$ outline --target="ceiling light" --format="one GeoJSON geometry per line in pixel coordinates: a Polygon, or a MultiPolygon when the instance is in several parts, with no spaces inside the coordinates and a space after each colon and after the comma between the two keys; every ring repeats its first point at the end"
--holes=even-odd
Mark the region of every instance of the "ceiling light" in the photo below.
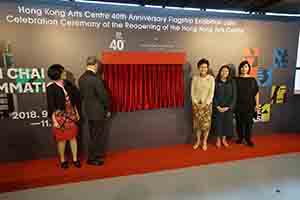
{"type": "Polygon", "coordinates": [[[124,3],[108,2],[100,1],[81,0],[75,0],[75,2],[85,3],[98,4],[112,5],[125,6],[137,7],[141,5],[138,4],[124,3]]]}
{"type": "Polygon", "coordinates": [[[164,8],[168,9],[179,10],[183,10],[183,8],[181,7],[175,7],[167,6],[164,8]]]}
{"type": "Polygon", "coordinates": [[[300,14],[295,14],[281,13],[276,13],[266,12],[265,15],[274,16],[280,16],[295,17],[300,17],[300,14]]]}
{"type": "Polygon", "coordinates": [[[201,11],[201,9],[199,8],[195,8],[187,7],[182,8],[185,10],[197,11],[201,11]]]}
{"type": "Polygon", "coordinates": [[[145,5],[145,7],[152,8],[164,8],[162,6],[156,5],[145,5]]]}
{"type": "Polygon", "coordinates": [[[214,12],[223,13],[227,13],[242,14],[251,14],[248,12],[244,11],[232,10],[228,10],[214,9],[206,9],[207,12],[214,12]]]}

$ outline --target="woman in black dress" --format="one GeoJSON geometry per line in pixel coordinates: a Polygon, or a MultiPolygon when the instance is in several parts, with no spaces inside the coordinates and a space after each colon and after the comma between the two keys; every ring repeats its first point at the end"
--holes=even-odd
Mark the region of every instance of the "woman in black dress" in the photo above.
{"type": "Polygon", "coordinates": [[[216,78],[214,98],[213,101],[213,122],[212,120],[213,127],[213,131],[217,136],[217,140],[216,145],[219,149],[223,143],[225,147],[229,146],[226,140],[226,137],[233,136],[233,112],[236,102],[236,88],[235,81],[231,77],[231,68],[227,65],[223,65],[220,69],[216,78]]]}
{"type": "Polygon", "coordinates": [[[254,147],[254,143],[251,139],[252,132],[253,120],[255,113],[259,111],[259,99],[258,94],[259,90],[256,79],[250,76],[251,67],[248,61],[244,61],[240,63],[238,70],[239,75],[236,79],[237,93],[237,100],[235,112],[236,118],[236,126],[238,137],[237,144],[241,144],[245,141],[248,146],[254,147]]]}

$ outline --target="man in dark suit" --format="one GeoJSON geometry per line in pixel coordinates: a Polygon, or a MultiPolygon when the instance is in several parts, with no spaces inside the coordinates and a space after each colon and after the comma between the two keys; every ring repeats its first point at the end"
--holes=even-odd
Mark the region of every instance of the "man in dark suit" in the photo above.
{"type": "Polygon", "coordinates": [[[85,113],[86,120],[88,121],[89,127],[88,157],[87,164],[94,165],[104,165],[105,147],[105,141],[106,137],[105,128],[105,119],[111,115],[108,111],[109,100],[107,92],[104,86],[103,80],[98,76],[98,72],[101,67],[98,60],[95,56],[92,56],[87,58],[87,66],[86,70],[79,79],[79,85],[82,102],[83,110],[85,113]]]}

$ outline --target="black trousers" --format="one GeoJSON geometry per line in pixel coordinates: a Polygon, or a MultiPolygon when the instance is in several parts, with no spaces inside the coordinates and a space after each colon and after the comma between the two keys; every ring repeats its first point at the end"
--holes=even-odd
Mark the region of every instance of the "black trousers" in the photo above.
{"type": "Polygon", "coordinates": [[[236,128],[238,136],[238,139],[241,140],[251,141],[252,131],[253,123],[253,119],[254,113],[244,112],[237,112],[235,117],[236,119],[236,128]]]}
{"type": "Polygon", "coordinates": [[[104,119],[102,120],[90,120],[88,121],[89,125],[89,132],[88,151],[88,159],[91,160],[100,159],[105,157],[106,141],[106,134],[107,136],[105,129],[105,121],[104,119]]]}

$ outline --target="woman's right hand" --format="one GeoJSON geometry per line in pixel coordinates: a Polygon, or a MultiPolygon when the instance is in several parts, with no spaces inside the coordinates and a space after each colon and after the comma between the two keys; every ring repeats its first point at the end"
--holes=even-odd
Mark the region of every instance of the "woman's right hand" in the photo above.
{"type": "Polygon", "coordinates": [[[224,108],[223,108],[219,106],[217,106],[218,111],[223,113],[224,112],[224,108]]]}
{"type": "Polygon", "coordinates": [[[53,122],[53,127],[56,128],[60,128],[59,123],[57,122],[53,122]]]}
{"type": "Polygon", "coordinates": [[[224,113],[222,112],[227,112],[229,109],[229,107],[221,107],[219,106],[217,107],[218,111],[224,113]]]}
{"type": "Polygon", "coordinates": [[[217,110],[220,112],[222,112],[222,108],[219,106],[217,106],[217,110]]]}
{"type": "Polygon", "coordinates": [[[56,128],[60,128],[59,124],[56,119],[56,114],[60,111],[58,110],[54,112],[53,111],[52,118],[52,127],[56,128]]]}

